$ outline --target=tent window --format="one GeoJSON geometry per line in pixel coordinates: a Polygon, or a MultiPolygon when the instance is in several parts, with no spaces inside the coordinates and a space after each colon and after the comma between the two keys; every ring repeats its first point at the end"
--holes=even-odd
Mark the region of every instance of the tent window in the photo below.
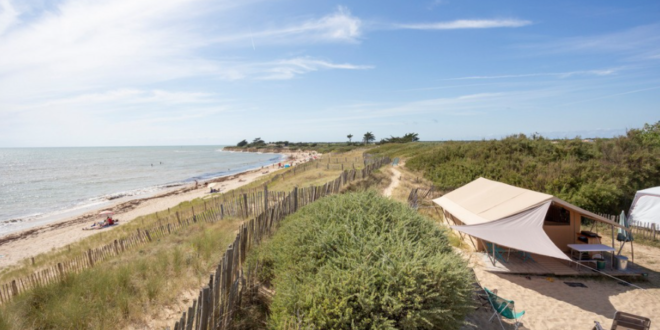
{"type": "Polygon", "coordinates": [[[566,226],[570,225],[570,211],[560,206],[552,204],[549,208],[544,221],[544,225],[555,226],[566,226]]]}

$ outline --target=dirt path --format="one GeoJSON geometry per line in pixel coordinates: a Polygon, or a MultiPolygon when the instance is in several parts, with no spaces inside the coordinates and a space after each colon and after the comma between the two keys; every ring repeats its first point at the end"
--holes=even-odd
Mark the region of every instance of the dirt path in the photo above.
{"type": "Polygon", "coordinates": [[[391,170],[393,174],[391,178],[391,182],[389,186],[384,190],[384,196],[389,197],[393,194],[392,193],[397,186],[398,188],[398,186],[400,182],[401,173],[395,168],[397,167],[392,167],[391,170]]]}

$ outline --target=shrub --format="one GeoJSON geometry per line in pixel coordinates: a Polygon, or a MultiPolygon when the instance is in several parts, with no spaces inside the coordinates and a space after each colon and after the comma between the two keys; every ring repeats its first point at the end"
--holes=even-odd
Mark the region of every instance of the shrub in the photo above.
{"type": "MultiPolygon", "coordinates": [[[[272,277],[276,293],[271,308],[272,313],[269,321],[271,328],[288,328],[297,323],[304,328],[327,329],[457,329],[469,311],[472,276],[463,260],[452,251],[444,231],[403,204],[379,196],[373,192],[362,192],[329,197],[305,207],[285,220],[282,227],[269,243],[261,246],[256,256],[273,267],[273,271],[263,271],[261,276],[272,277]]],[[[268,281],[272,278],[261,278],[268,281]]]]}

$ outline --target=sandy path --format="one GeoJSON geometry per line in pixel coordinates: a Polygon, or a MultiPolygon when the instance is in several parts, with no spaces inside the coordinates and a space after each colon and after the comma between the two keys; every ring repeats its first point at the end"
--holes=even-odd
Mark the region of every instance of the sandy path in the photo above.
{"type": "MultiPolygon", "coordinates": [[[[195,190],[194,184],[186,187],[165,192],[153,197],[131,200],[117,200],[115,204],[77,216],[53,222],[49,224],[0,237],[0,269],[17,264],[21,261],[52,250],[60,248],[90,236],[114,229],[109,228],[102,231],[94,230],[81,230],[99,219],[96,215],[100,210],[111,209],[115,211],[115,218],[120,220],[120,223],[127,223],[138,217],[165,210],[184,202],[209,195],[209,189],[202,184],[195,190]]],[[[222,181],[217,185],[223,192],[238,188],[249,183],[270,172],[277,170],[271,166],[255,169],[224,178],[209,181],[222,181]]],[[[306,153],[285,153],[289,158],[289,162],[296,164],[307,161],[306,153]]]]}
{"type": "Polygon", "coordinates": [[[391,196],[394,190],[400,183],[401,172],[396,169],[396,167],[391,167],[392,174],[391,181],[390,185],[384,190],[384,196],[389,197],[391,196]]]}

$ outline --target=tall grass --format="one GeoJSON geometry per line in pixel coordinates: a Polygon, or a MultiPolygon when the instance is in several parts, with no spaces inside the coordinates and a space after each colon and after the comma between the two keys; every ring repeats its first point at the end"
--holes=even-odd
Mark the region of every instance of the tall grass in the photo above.
{"type": "Polygon", "coordinates": [[[155,315],[164,307],[178,301],[179,296],[189,290],[197,289],[207,279],[209,272],[220,257],[224,247],[231,242],[240,221],[234,220],[225,220],[211,224],[201,222],[182,229],[174,235],[169,235],[159,240],[122,254],[108,262],[99,264],[78,274],[69,275],[62,281],[27,291],[10,302],[0,306],[0,329],[115,329],[133,325],[145,325],[151,315],[155,315]]]}
{"type": "Polygon", "coordinates": [[[372,191],[332,196],[305,207],[295,214],[287,218],[272,240],[259,248],[249,260],[266,266],[260,276],[263,281],[273,283],[276,294],[272,303],[269,326],[274,329],[286,329],[297,327],[323,329],[457,329],[470,309],[470,295],[473,278],[463,260],[452,251],[444,231],[433,223],[402,204],[382,197],[372,191]]]}

